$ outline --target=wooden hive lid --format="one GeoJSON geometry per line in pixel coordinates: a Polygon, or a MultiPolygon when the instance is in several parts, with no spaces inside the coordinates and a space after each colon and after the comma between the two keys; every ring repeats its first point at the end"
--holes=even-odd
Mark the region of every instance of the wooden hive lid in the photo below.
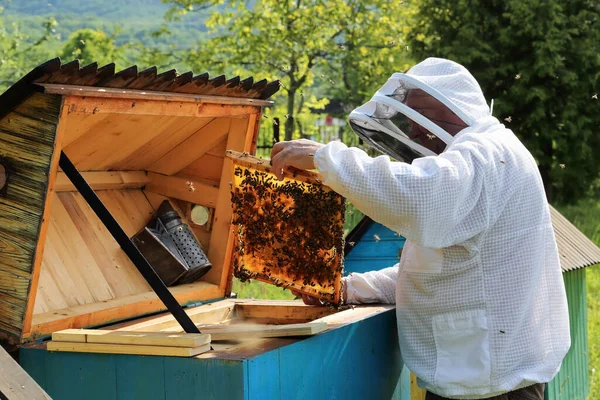
{"type": "Polygon", "coordinates": [[[163,200],[168,199],[178,208],[185,219],[195,204],[210,210],[211,222],[204,226],[190,225],[214,267],[199,282],[173,287],[171,291],[182,305],[225,297],[230,291],[231,272],[229,262],[232,250],[230,230],[231,210],[230,197],[231,163],[225,160],[225,149],[254,153],[262,108],[273,104],[267,98],[278,90],[279,82],[230,79],[170,71],[160,74],[154,67],[139,72],[135,66],[116,73],[113,64],[99,68],[95,63],[81,68],[78,61],[64,64],[56,58],[36,68],[0,96],[0,163],[7,170],[7,181],[0,191],[0,335],[14,342],[28,341],[64,328],[96,326],[160,311],[165,308],[57,165],[62,149],[88,181],[130,237],[143,228],[163,200]]]}

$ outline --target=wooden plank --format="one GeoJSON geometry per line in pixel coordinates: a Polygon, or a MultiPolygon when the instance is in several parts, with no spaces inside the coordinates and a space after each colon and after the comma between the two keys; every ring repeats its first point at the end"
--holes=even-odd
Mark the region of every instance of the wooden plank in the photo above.
{"type": "Polygon", "coordinates": [[[312,336],[327,330],[327,324],[323,322],[311,322],[309,323],[278,325],[243,324],[229,325],[208,325],[198,324],[197,326],[202,333],[211,334],[211,341],[233,340],[237,340],[253,338],[262,338],[281,337],[312,336]]]}
{"type": "Polygon", "coordinates": [[[157,160],[166,154],[176,146],[187,139],[215,118],[182,117],[178,117],[171,124],[151,140],[145,144],[141,146],[127,158],[110,166],[112,169],[119,170],[139,169],[146,170],[157,160]]]}
{"type": "MultiPolygon", "coordinates": [[[[235,165],[239,165],[249,167],[263,172],[272,173],[272,169],[270,165],[270,160],[258,158],[248,153],[242,153],[230,150],[226,150],[226,157],[232,159],[235,165]]],[[[290,171],[284,171],[284,177],[292,178],[299,181],[321,185],[321,178],[320,174],[313,172],[295,169],[290,171]]]]}
{"type": "MultiPolygon", "coordinates": [[[[190,309],[186,309],[186,312],[192,321],[196,323],[211,324],[221,322],[230,318],[233,312],[236,303],[231,300],[224,300],[214,303],[212,303],[190,309]]],[[[149,317],[145,319],[127,322],[113,326],[110,329],[122,331],[150,332],[156,332],[171,328],[180,326],[171,313],[162,315],[149,317]]]]}
{"type": "Polygon", "coordinates": [[[149,100],[145,99],[111,98],[102,98],[71,96],[67,96],[64,101],[69,113],[104,114],[118,114],[143,115],[193,117],[239,117],[246,116],[260,112],[260,107],[245,105],[227,105],[204,102],[190,102],[178,100],[164,99],[157,99],[149,100]]]}
{"type": "Polygon", "coordinates": [[[205,344],[210,344],[211,338],[209,334],[190,334],[186,333],[182,334],[158,332],[142,332],[120,331],[103,330],[81,329],[68,329],[52,333],[52,341],[63,342],[95,343],[157,346],[176,347],[198,347],[205,344]]]}
{"type": "Polygon", "coordinates": [[[167,116],[153,116],[118,114],[112,114],[110,119],[105,120],[108,126],[98,126],[89,130],[75,142],[64,149],[67,154],[80,171],[96,170],[101,171],[108,170],[128,159],[140,148],[165,132],[173,132],[172,125],[181,117],[167,116]]]}
{"type": "MultiPolygon", "coordinates": [[[[26,341],[64,329],[89,327],[118,322],[128,318],[141,316],[148,313],[164,311],[166,308],[153,291],[146,292],[95,303],[81,305],[45,313],[34,315],[31,332],[23,335],[26,341]]],[[[181,285],[169,289],[181,304],[198,301],[215,299],[223,297],[223,291],[216,285],[201,281],[191,284],[181,285]]]]}
{"type": "Polygon", "coordinates": [[[410,376],[410,388],[411,400],[425,400],[427,391],[426,390],[419,387],[417,383],[417,378],[411,371],[410,376]]]}
{"type": "Polygon", "coordinates": [[[220,180],[224,163],[224,157],[215,156],[207,153],[181,170],[179,175],[193,177],[199,179],[204,179],[218,184],[220,180]]]}
{"type": "MultiPolygon", "coordinates": [[[[225,290],[229,279],[231,259],[231,252],[233,251],[231,225],[232,212],[230,187],[233,171],[231,162],[225,162],[222,170],[215,210],[215,213],[208,257],[214,267],[204,276],[204,280],[217,284],[225,290]]],[[[248,140],[248,136],[252,136],[255,132],[254,127],[256,120],[252,118],[247,119],[236,119],[232,120],[227,141],[227,148],[236,151],[248,151],[252,140],[248,140]]]]}
{"type": "Polygon", "coordinates": [[[202,156],[208,151],[223,140],[227,136],[232,119],[224,118],[216,118],[208,124],[201,128],[193,135],[181,143],[151,165],[147,170],[166,175],[172,175],[180,171],[188,165],[202,156]]]}
{"type": "MultiPolygon", "coordinates": [[[[95,190],[130,189],[144,187],[149,181],[145,171],[95,171],[93,172],[83,172],[82,175],[94,191],[95,190]]],[[[54,188],[54,192],[78,191],[63,172],[58,172],[54,188]]]]}
{"type": "Polygon", "coordinates": [[[188,94],[183,93],[161,92],[134,90],[129,89],[121,90],[117,89],[82,86],[39,83],[45,88],[46,93],[54,93],[69,96],[77,96],[103,98],[103,97],[112,98],[143,99],[149,99],[165,101],[172,101],[191,102],[195,103],[200,102],[235,105],[272,106],[274,102],[265,100],[241,98],[235,98],[220,96],[212,96],[188,94]]]}
{"type": "MultiPolygon", "coordinates": [[[[87,203],[79,193],[60,193],[59,197],[72,219],[88,250],[94,259],[116,297],[120,297],[150,291],[150,287],[143,277],[87,203]]],[[[141,190],[116,191],[119,196],[128,196],[128,202],[123,199],[113,201],[113,191],[102,191],[97,194],[113,215],[119,215],[119,221],[128,233],[134,234],[139,229],[146,224],[152,211],[141,190]],[[123,211],[121,205],[124,201],[135,204],[136,211],[123,211]],[[147,215],[141,215],[143,206],[147,215]]]]}
{"type": "Polygon", "coordinates": [[[118,354],[146,355],[153,356],[166,356],[189,357],[201,354],[210,350],[210,344],[207,344],[192,348],[157,346],[131,345],[120,344],[88,343],[80,343],[60,342],[50,341],[47,346],[47,350],[52,351],[91,353],[118,354]]]}
{"type": "Polygon", "coordinates": [[[161,195],[186,201],[211,208],[215,208],[218,200],[219,190],[217,186],[207,181],[203,181],[177,176],[170,176],[158,174],[153,172],[148,173],[149,182],[146,186],[146,192],[152,192],[161,195]]]}
{"type": "Polygon", "coordinates": [[[0,393],[10,400],[17,400],[46,399],[51,400],[50,396],[32,379],[4,349],[0,346],[0,393]]]}
{"type": "Polygon", "coordinates": [[[89,131],[96,130],[100,128],[100,127],[105,128],[113,125],[112,119],[112,115],[108,114],[71,113],[67,117],[63,122],[66,126],[61,148],[66,149],[89,131]]]}
{"type": "Polygon", "coordinates": [[[305,305],[300,301],[283,301],[279,302],[267,301],[254,301],[247,303],[238,303],[236,306],[236,316],[243,318],[271,318],[279,320],[296,319],[312,320],[321,318],[335,313],[335,311],[328,307],[318,307],[305,305]]]}

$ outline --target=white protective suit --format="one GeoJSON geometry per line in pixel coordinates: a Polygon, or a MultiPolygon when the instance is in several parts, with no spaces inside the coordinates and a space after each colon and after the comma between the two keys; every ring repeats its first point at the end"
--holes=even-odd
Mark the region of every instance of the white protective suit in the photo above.
{"type": "Polygon", "coordinates": [[[477,399],[497,395],[534,384],[548,382],[555,376],[570,345],[569,321],[566,297],[549,210],[541,178],[534,158],[513,133],[493,117],[477,82],[465,68],[448,60],[428,59],[414,67],[407,73],[424,91],[443,94],[443,102],[452,109],[460,108],[468,127],[458,133],[442,154],[417,158],[411,164],[390,161],[388,156],[370,157],[360,149],[347,147],[339,142],[332,142],[315,152],[315,164],[326,184],[344,196],[368,216],[407,238],[399,264],[384,270],[346,277],[348,301],[352,303],[396,303],[399,340],[403,361],[419,379],[419,386],[444,397],[477,399]]]}

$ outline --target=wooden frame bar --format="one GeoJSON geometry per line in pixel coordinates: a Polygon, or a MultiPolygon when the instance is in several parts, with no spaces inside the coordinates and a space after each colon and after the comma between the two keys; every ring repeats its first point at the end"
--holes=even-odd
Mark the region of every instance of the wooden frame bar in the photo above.
{"type": "Polygon", "coordinates": [[[220,104],[169,100],[170,101],[156,101],[159,99],[151,99],[105,98],[82,97],[76,96],[67,96],[64,100],[64,106],[67,110],[67,113],[110,114],[146,115],[167,116],[198,117],[241,117],[250,115],[260,113],[260,108],[256,106],[242,105],[230,105],[226,107],[220,104]]]}
{"type": "MultiPolygon", "coordinates": [[[[142,188],[151,181],[145,171],[91,171],[89,172],[82,172],[82,175],[89,184],[93,190],[106,190],[142,188]]],[[[54,192],[67,192],[78,191],[75,187],[63,172],[58,172],[54,188],[54,192]]]]}
{"type": "Polygon", "coordinates": [[[262,107],[273,105],[273,101],[243,98],[236,98],[220,96],[197,95],[171,92],[162,92],[126,89],[105,88],[85,86],[54,84],[38,83],[37,85],[42,86],[46,93],[54,93],[69,96],[78,96],[100,98],[115,98],[138,99],[165,101],[174,101],[200,103],[209,103],[233,105],[249,105],[262,107]]]}
{"type": "Polygon", "coordinates": [[[155,193],[164,196],[186,201],[211,208],[215,208],[217,204],[219,189],[216,185],[209,183],[177,176],[170,176],[149,172],[148,175],[149,181],[146,187],[146,191],[155,193]]]}

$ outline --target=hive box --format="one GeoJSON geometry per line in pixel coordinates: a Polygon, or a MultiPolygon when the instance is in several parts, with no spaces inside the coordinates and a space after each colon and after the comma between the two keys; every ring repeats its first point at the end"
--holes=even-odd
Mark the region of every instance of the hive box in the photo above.
{"type": "Polygon", "coordinates": [[[397,384],[400,372],[393,307],[360,307],[339,312],[313,310],[297,302],[260,302],[254,312],[231,311],[247,319],[266,313],[270,322],[285,323],[329,318],[327,332],[309,338],[257,339],[216,346],[214,351],[186,359],[97,354],[54,353],[46,350],[43,340],[56,331],[70,328],[113,327],[128,321],[134,324],[172,317],[157,314],[166,308],[57,165],[61,149],[65,152],[130,237],[146,225],[157,207],[166,199],[180,210],[213,264],[209,273],[196,282],[169,288],[188,313],[207,315],[205,311],[223,308],[218,302],[230,302],[232,245],[230,192],[231,162],[224,159],[226,149],[254,154],[262,108],[272,103],[265,100],[279,88],[278,82],[218,78],[171,71],[158,75],[155,67],[141,72],[133,67],[115,74],[113,64],[100,68],[94,64],[81,68],[77,62],[61,65],[60,60],[52,60],[32,71],[0,97],[0,162],[6,169],[6,183],[0,191],[0,329],[3,339],[21,345],[21,365],[56,399],[167,398],[290,398],[344,393],[369,397],[389,397],[397,384]],[[189,220],[190,210],[197,205],[209,209],[210,222],[200,226],[189,220]]]}

